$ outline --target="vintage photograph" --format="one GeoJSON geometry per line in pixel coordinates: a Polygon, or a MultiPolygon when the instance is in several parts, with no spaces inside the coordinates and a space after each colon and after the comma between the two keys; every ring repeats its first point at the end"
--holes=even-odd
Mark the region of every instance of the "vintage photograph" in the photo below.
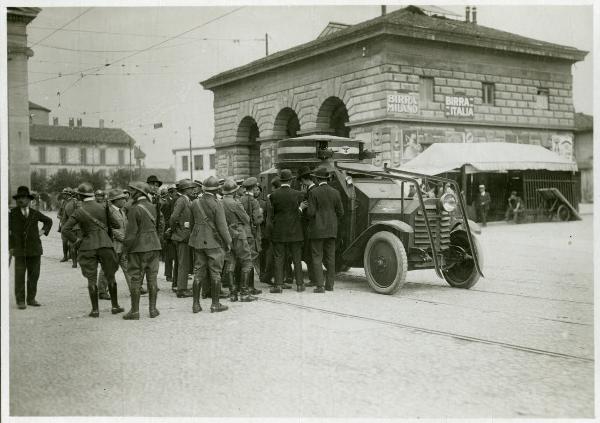
{"type": "Polygon", "coordinates": [[[2,420],[25,417],[250,418],[307,419],[595,418],[594,236],[594,25],[599,11],[592,1],[518,4],[499,1],[468,4],[355,3],[319,4],[116,2],[98,0],[76,3],[11,1],[6,6],[6,96],[0,120],[2,220],[2,420]]]}

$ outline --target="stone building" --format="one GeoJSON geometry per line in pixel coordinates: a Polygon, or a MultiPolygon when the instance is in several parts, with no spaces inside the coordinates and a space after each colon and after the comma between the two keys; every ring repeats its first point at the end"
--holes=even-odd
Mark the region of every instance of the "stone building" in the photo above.
{"type": "Polygon", "coordinates": [[[28,78],[28,59],[33,56],[33,51],[27,47],[27,25],[36,18],[41,9],[33,7],[7,7],[7,62],[8,108],[8,186],[10,193],[15,192],[19,185],[30,185],[29,138],[28,78]]]}
{"type": "Polygon", "coordinates": [[[575,121],[574,156],[581,174],[581,196],[582,202],[589,203],[593,203],[593,116],[581,113],[575,113],[575,121]]]}
{"type": "Polygon", "coordinates": [[[485,142],[494,141],[537,144],[552,149],[559,145],[566,155],[572,142],[574,121],[571,66],[584,58],[587,53],[574,48],[536,40],[478,25],[474,19],[456,20],[432,13],[425,8],[410,6],[352,26],[331,23],[315,40],[271,55],[234,69],[223,72],[202,82],[202,86],[214,92],[214,119],[218,174],[244,177],[273,167],[276,141],[290,136],[323,133],[352,137],[364,141],[368,149],[379,153],[372,164],[399,166],[436,142],[485,142]]]}

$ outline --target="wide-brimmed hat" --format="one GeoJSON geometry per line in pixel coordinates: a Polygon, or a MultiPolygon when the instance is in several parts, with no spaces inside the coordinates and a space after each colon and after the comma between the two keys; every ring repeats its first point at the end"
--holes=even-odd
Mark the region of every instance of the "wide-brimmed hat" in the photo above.
{"type": "Polygon", "coordinates": [[[150,186],[146,183],[142,181],[136,181],[129,183],[128,187],[132,189],[145,195],[147,195],[150,191],[150,186]]]}
{"type": "Polygon", "coordinates": [[[204,180],[203,183],[203,187],[204,191],[215,191],[219,189],[219,180],[214,176],[210,176],[204,180]]]}
{"type": "Polygon", "coordinates": [[[242,186],[245,188],[250,188],[256,186],[258,183],[258,181],[256,177],[250,177],[243,181],[243,182],[242,186]]]}
{"type": "Polygon", "coordinates": [[[318,167],[313,174],[310,174],[313,176],[319,179],[328,179],[330,175],[330,173],[328,169],[322,166],[320,167],[318,167]]]}
{"type": "Polygon", "coordinates": [[[120,189],[113,189],[109,191],[108,196],[108,201],[114,201],[121,198],[125,198],[128,196],[120,189]]]}
{"type": "Polygon", "coordinates": [[[155,175],[151,175],[147,178],[146,183],[150,184],[151,183],[158,183],[160,187],[161,184],[162,186],[162,181],[160,181],[155,175]]]}
{"type": "Polygon", "coordinates": [[[13,195],[13,199],[16,199],[22,197],[27,197],[33,200],[35,198],[30,192],[29,188],[26,186],[19,186],[15,195],[13,195]]]}
{"type": "Polygon", "coordinates": [[[298,169],[297,174],[297,179],[301,179],[305,177],[308,178],[310,177],[311,173],[311,171],[309,167],[307,166],[302,166],[298,169]]]}
{"type": "Polygon", "coordinates": [[[197,186],[196,185],[192,180],[188,179],[183,179],[179,181],[176,186],[177,188],[177,190],[182,191],[189,188],[194,188],[197,186]]]}
{"type": "Polygon", "coordinates": [[[235,192],[241,187],[232,179],[227,179],[224,183],[222,187],[222,193],[225,194],[230,194],[235,192]]]}
{"type": "Polygon", "coordinates": [[[93,188],[91,184],[86,182],[84,182],[79,185],[77,189],[76,194],[87,197],[92,197],[94,196],[94,192],[93,188]]]}
{"type": "Polygon", "coordinates": [[[279,178],[281,182],[287,182],[294,178],[293,177],[291,170],[287,169],[283,169],[280,171],[279,178]]]}

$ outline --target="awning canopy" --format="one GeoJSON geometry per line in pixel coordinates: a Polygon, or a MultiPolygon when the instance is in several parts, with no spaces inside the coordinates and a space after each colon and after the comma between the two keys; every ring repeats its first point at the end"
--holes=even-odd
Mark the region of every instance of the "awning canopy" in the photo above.
{"type": "Polygon", "coordinates": [[[505,172],[511,170],[539,170],[562,171],[577,171],[577,164],[539,145],[520,144],[497,142],[489,143],[434,143],[428,149],[399,168],[403,170],[432,175],[459,170],[465,164],[468,173],[487,172],[505,172]]]}

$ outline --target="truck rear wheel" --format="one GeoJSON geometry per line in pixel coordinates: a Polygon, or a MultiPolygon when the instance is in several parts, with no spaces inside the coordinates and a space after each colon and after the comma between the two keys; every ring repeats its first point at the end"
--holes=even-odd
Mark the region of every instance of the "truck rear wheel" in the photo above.
{"type": "Polygon", "coordinates": [[[562,204],[558,207],[556,214],[557,218],[561,221],[567,221],[571,218],[571,213],[569,209],[566,205],[562,204]]]}
{"type": "MultiPolygon", "coordinates": [[[[479,281],[480,275],[477,270],[473,259],[468,259],[456,264],[447,270],[442,271],[444,278],[452,287],[468,289],[475,285],[479,281]]],[[[451,233],[450,240],[450,244],[459,247],[469,255],[473,254],[469,245],[467,234],[464,230],[459,230],[451,233]]],[[[473,247],[475,248],[480,268],[483,268],[484,261],[482,248],[477,238],[472,235],[473,243],[473,247]]]]}
{"type": "Polygon", "coordinates": [[[372,289],[381,294],[393,294],[399,290],[405,283],[408,266],[406,252],[401,240],[395,235],[388,231],[380,231],[372,235],[366,245],[364,253],[364,267],[367,280],[372,289]]]}

